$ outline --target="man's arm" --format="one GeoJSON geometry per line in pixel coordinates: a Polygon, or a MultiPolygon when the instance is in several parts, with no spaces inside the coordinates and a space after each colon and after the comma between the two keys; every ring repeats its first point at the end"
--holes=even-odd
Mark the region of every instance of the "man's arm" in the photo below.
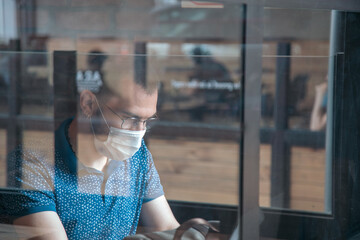
{"type": "Polygon", "coordinates": [[[310,121],[310,130],[314,131],[318,131],[323,130],[326,126],[326,122],[327,114],[322,112],[321,107],[322,109],[322,102],[325,95],[327,91],[327,82],[326,82],[316,86],[315,91],[315,99],[310,121]]]}
{"type": "Polygon", "coordinates": [[[144,231],[163,231],[177,228],[179,225],[172,212],[164,195],[163,195],[155,199],[144,204],[143,204],[140,216],[141,227],[144,227],[144,231]]]}
{"type": "Polygon", "coordinates": [[[19,225],[24,226],[33,227],[33,231],[36,233],[36,237],[30,239],[37,240],[64,240],[68,239],[64,228],[57,213],[50,211],[43,211],[45,212],[40,212],[24,216],[14,220],[14,225],[19,225]]]}

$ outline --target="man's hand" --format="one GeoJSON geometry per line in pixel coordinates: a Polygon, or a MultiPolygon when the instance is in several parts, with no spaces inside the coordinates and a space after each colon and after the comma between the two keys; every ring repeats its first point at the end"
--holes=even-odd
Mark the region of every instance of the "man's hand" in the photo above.
{"type": "Polygon", "coordinates": [[[140,228],[147,232],[150,231],[163,231],[177,228],[179,225],[172,212],[164,195],[153,200],[143,204],[140,217],[140,228]]]}
{"type": "Polygon", "coordinates": [[[45,212],[40,212],[24,216],[19,218],[14,221],[14,225],[19,225],[24,226],[33,227],[33,229],[36,233],[36,237],[30,239],[35,240],[64,240],[68,239],[65,230],[57,213],[50,211],[43,211],[45,212]]]}

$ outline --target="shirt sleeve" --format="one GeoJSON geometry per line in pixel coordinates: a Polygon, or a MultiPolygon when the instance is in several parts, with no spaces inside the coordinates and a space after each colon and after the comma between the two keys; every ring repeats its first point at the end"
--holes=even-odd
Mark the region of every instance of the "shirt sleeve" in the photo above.
{"type": "Polygon", "coordinates": [[[3,209],[5,209],[7,217],[11,220],[23,216],[44,211],[56,211],[55,204],[55,197],[53,191],[53,169],[42,157],[31,151],[22,151],[20,148],[8,155],[8,161],[12,161],[14,167],[8,172],[8,176],[10,187],[6,194],[3,194],[0,203],[3,209]]]}
{"type": "Polygon", "coordinates": [[[143,199],[144,197],[143,203],[145,203],[155,199],[163,195],[164,195],[164,193],[163,188],[161,184],[159,175],[155,167],[155,165],[151,154],[144,143],[143,141],[143,145],[145,153],[145,158],[147,162],[146,167],[147,167],[145,177],[145,187],[144,194],[143,199]]]}

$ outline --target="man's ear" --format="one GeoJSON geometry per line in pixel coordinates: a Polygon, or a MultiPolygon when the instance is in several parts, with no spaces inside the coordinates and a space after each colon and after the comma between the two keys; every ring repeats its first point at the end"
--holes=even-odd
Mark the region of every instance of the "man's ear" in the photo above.
{"type": "Polygon", "coordinates": [[[82,111],[85,116],[89,118],[90,117],[95,113],[98,108],[96,101],[96,97],[92,92],[88,90],[85,90],[81,92],[80,97],[80,106],[82,111]]]}

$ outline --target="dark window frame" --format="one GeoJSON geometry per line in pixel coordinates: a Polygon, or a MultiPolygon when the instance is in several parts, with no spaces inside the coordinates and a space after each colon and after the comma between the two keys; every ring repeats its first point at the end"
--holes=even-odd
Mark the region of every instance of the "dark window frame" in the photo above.
{"type": "MultiPolygon", "coordinates": [[[[351,118],[349,112],[356,112],[356,107],[353,102],[359,101],[355,99],[355,92],[350,98],[344,99],[346,93],[351,93],[356,85],[355,80],[351,75],[356,73],[356,67],[354,63],[348,64],[349,60],[356,60],[356,56],[354,52],[355,45],[353,37],[357,33],[354,29],[354,24],[349,21],[355,17],[357,22],[360,18],[350,13],[336,11],[333,15],[336,19],[336,29],[333,33],[336,43],[331,44],[333,49],[331,51],[334,55],[330,61],[334,65],[330,72],[334,77],[333,87],[334,91],[333,100],[333,120],[331,126],[333,135],[331,144],[326,145],[331,146],[332,164],[332,210],[330,214],[325,213],[300,211],[287,209],[265,208],[260,208],[264,218],[260,227],[260,235],[263,237],[271,237],[283,239],[347,239],[358,232],[360,219],[351,218],[351,212],[355,205],[349,201],[359,202],[359,197],[355,195],[358,188],[352,183],[350,166],[355,166],[355,174],[359,170],[356,164],[355,165],[357,152],[356,147],[352,149],[348,146],[352,144],[349,138],[355,142],[358,142],[356,136],[346,128],[350,127],[352,131],[357,132],[359,128],[358,124],[351,118]]],[[[261,138],[270,142],[271,140],[272,131],[268,129],[266,134],[260,134],[261,138]]],[[[321,138],[320,133],[305,133],[305,135],[321,138]]],[[[293,130],[287,130],[288,136],[295,136],[299,134],[293,130]]],[[[290,142],[304,144],[293,138],[289,137],[290,142]]],[[[321,146],[324,142],[313,140],[321,146]]]]}

